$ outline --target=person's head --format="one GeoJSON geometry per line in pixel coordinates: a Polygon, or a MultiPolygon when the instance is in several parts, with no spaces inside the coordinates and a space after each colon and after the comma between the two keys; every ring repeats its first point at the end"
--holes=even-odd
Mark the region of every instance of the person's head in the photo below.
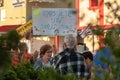
{"type": "Polygon", "coordinates": [[[36,50],[33,55],[34,58],[37,58],[38,56],[38,51],[36,50]]]}
{"type": "Polygon", "coordinates": [[[93,56],[92,52],[88,51],[84,52],[82,54],[85,59],[86,64],[90,66],[91,65],[93,64],[93,56]]]}
{"type": "Polygon", "coordinates": [[[53,44],[52,49],[53,53],[56,53],[56,46],[54,45],[53,44]]]}
{"type": "Polygon", "coordinates": [[[22,53],[27,52],[28,48],[27,44],[25,42],[21,42],[19,45],[20,52],[24,52],[22,53]]]}
{"type": "Polygon", "coordinates": [[[41,46],[40,51],[40,57],[45,59],[50,60],[52,55],[52,46],[48,44],[44,44],[46,45],[41,46]]]}
{"type": "Polygon", "coordinates": [[[71,34],[67,35],[66,35],[64,39],[64,43],[65,43],[67,48],[74,48],[76,44],[76,37],[71,34]]]}

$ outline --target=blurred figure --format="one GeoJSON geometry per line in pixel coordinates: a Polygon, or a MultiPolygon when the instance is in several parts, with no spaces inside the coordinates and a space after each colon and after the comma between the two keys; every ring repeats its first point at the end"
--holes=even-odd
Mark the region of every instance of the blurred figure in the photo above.
{"type": "Polygon", "coordinates": [[[12,63],[14,68],[18,68],[17,67],[19,63],[19,58],[18,57],[19,53],[17,51],[16,53],[12,53],[14,54],[12,58],[12,63]]]}
{"type": "Polygon", "coordinates": [[[52,56],[52,46],[48,44],[43,45],[40,49],[40,57],[35,63],[33,67],[34,67],[34,69],[40,68],[44,69],[46,67],[50,67],[51,65],[50,61],[52,56]]]}
{"type": "Polygon", "coordinates": [[[23,49],[23,54],[21,58],[21,62],[23,63],[27,63],[28,61],[30,64],[30,60],[32,56],[29,52],[28,54],[28,47],[26,43],[25,42],[23,49]]]}
{"type": "Polygon", "coordinates": [[[13,56],[12,61],[14,68],[17,68],[18,64],[23,60],[23,54],[26,53],[27,48],[27,44],[25,42],[21,42],[18,46],[19,49],[18,52],[16,52],[13,56]]]}
{"type": "Polygon", "coordinates": [[[53,58],[56,54],[56,46],[54,44],[52,47],[52,56],[53,58]]]}
{"type": "Polygon", "coordinates": [[[32,56],[30,61],[32,65],[33,64],[35,63],[35,60],[36,62],[38,58],[38,54],[39,54],[37,50],[36,49],[32,56]]]}
{"type": "Polygon", "coordinates": [[[92,52],[88,51],[86,51],[81,54],[84,56],[86,64],[87,64],[87,70],[89,73],[88,80],[91,78],[91,70],[93,63],[93,56],[92,52]]]}
{"type": "Polygon", "coordinates": [[[66,47],[62,52],[58,53],[59,54],[55,56],[52,61],[53,62],[52,65],[57,72],[64,74],[73,74],[77,77],[79,77],[83,78],[88,76],[87,67],[84,61],[84,57],[82,55],[75,51],[75,48],[74,48],[76,44],[76,37],[71,34],[65,36],[64,40],[66,47]]]}
{"type": "Polygon", "coordinates": [[[104,35],[100,35],[100,43],[99,41],[100,45],[99,47],[101,47],[97,50],[95,55],[94,56],[94,60],[93,58],[95,69],[96,67],[95,77],[96,77],[100,78],[98,79],[101,80],[104,75],[104,72],[110,73],[111,75],[110,67],[114,67],[112,65],[115,63],[113,57],[112,52],[110,48],[107,44],[104,43],[104,35]]]}
{"type": "Polygon", "coordinates": [[[66,45],[67,44],[63,43],[63,50],[66,49],[66,45]]]}
{"type": "Polygon", "coordinates": [[[114,63],[114,58],[113,60],[112,52],[108,46],[102,46],[102,48],[95,53],[97,54],[95,54],[93,59],[95,68],[97,69],[95,75],[97,78],[98,76],[100,80],[102,77],[103,75],[104,77],[103,72],[104,71],[109,73],[110,72],[109,67],[109,65],[114,63]]]}
{"type": "Polygon", "coordinates": [[[19,55],[18,53],[19,62],[21,62],[21,59],[23,54],[25,50],[24,51],[24,46],[26,46],[26,43],[22,42],[18,45],[19,49],[19,55]]]}
{"type": "Polygon", "coordinates": [[[78,43],[77,46],[77,51],[81,53],[85,51],[88,51],[89,50],[85,43],[78,43]]]}

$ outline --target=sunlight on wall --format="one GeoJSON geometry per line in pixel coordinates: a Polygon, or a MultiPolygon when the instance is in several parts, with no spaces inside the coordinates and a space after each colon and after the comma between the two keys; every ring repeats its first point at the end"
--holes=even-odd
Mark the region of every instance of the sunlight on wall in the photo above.
{"type": "Polygon", "coordinates": [[[95,52],[99,49],[99,37],[95,35],[94,34],[94,39],[93,39],[93,35],[88,35],[86,38],[85,36],[84,43],[86,43],[87,48],[88,47],[90,51],[94,53],[95,52]],[[94,45],[93,47],[93,42],[94,40],[94,45]],[[93,50],[94,50],[94,51],[93,52],[93,50]]]}
{"type": "Polygon", "coordinates": [[[87,0],[81,0],[80,5],[80,14],[79,12],[80,18],[80,26],[85,26],[91,23],[93,25],[97,25],[98,23],[99,14],[99,10],[89,10],[89,1],[87,0]]]}
{"type": "Polygon", "coordinates": [[[41,40],[46,41],[50,41],[50,38],[48,37],[33,37],[33,40],[41,40]]]}
{"type": "Polygon", "coordinates": [[[104,0],[104,5],[105,3],[104,8],[104,23],[108,25],[111,24],[116,24],[120,23],[120,20],[119,22],[118,16],[120,16],[120,7],[119,9],[120,5],[120,1],[118,0],[104,0]],[[111,3],[111,7],[110,5],[111,3]]]}
{"type": "Polygon", "coordinates": [[[87,0],[80,0],[80,8],[88,8],[89,6],[89,1],[87,0]]]}
{"type": "Polygon", "coordinates": [[[80,18],[80,26],[85,26],[91,23],[93,25],[97,25],[98,24],[98,20],[96,19],[98,19],[98,15],[99,11],[98,10],[94,11],[92,11],[85,9],[81,9],[80,18]]]}

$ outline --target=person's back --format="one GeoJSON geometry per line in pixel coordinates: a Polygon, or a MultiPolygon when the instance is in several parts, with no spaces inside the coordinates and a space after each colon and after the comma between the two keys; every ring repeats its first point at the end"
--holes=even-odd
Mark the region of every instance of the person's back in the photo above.
{"type": "Polygon", "coordinates": [[[80,54],[76,52],[75,51],[74,47],[76,44],[76,40],[74,36],[73,35],[69,35],[65,37],[65,40],[64,40],[67,46],[67,48],[63,50],[63,51],[53,58],[53,64],[52,65],[57,72],[64,74],[71,74],[72,73],[76,75],[74,76],[81,77],[87,77],[88,75],[87,68],[86,70],[86,65],[84,61],[84,57],[80,54]]]}
{"type": "Polygon", "coordinates": [[[104,47],[97,51],[95,55],[94,54],[94,59],[93,59],[96,66],[97,68],[97,66],[101,66],[101,68],[105,70],[106,69],[107,69],[109,64],[108,64],[101,60],[101,58],[106,59],[110,62],[109,63],[115,62],[114,61],[112,57],[112,53],[109,47],[105,46],[107,47],[104,47]]]}
{"type": "Polygon", "coordinates": [[[67,48],[62,52],[60,53],[56,56],[55,56],[53,65],[56,71],[62,73],[62,74],[73,73],[78,77],[82,77],[81,76],[83,77],[88,75],[88,73],[86,71],[86,67],[84,63],[84,59],[83,56],[82,56],[78,53],[76,53],[74,49],[71,49],[67,48]]]}
{"type": "Polygon", "coordinates": [[[109,65],[112,64],[114,64],[114,60],[112,54],[112,52],[108,46],[104,46],[98,50],[94,56],[93,60],[94,62],[94,66],[96,69],[95,76],[99,77],[99,80],[104,76],[104,73],[103,75],[104,71],[108,73],[110,73],[109,65]]]}

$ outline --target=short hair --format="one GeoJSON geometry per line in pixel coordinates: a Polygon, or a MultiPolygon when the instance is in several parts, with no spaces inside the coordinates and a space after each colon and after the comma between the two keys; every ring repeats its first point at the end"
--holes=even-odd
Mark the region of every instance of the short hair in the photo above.
{"type": "Polygon", "coordinates": [[[77,37],[73,36],[73,34],[69,34],[65,36],[64,41],[66,43],[66,47],[73,48],[75,46],[76,42],[76,38],[77,37]]]}
{"type": "Polygon", "coordinates": [[[85,59],[89,58],[92,62],[93,60],[93,56],[92,52],[88,51],[84,52],[82,54],[85,59]]]}
{"type": "Polygon", "coordinates": [[[40,51],[40,57],[42,57],[46,52],[47,51],[53,48],[52,47],[52,46],[48,44],[44,44],[46,45],[41,46],[40,51]]]}
{"type": "Polygon", "coordinates": [[[21,42],[18,46],[21,53],[22,52],[26,50],[24,49],[28,49],[28,47],[26,43],[25,42],[21,42]]]}
{"type": "Polygon", "coordinates": [[[39,54],[37,50],[35,50],[35,52],[33,54],[34,56],[39,54]]]}

